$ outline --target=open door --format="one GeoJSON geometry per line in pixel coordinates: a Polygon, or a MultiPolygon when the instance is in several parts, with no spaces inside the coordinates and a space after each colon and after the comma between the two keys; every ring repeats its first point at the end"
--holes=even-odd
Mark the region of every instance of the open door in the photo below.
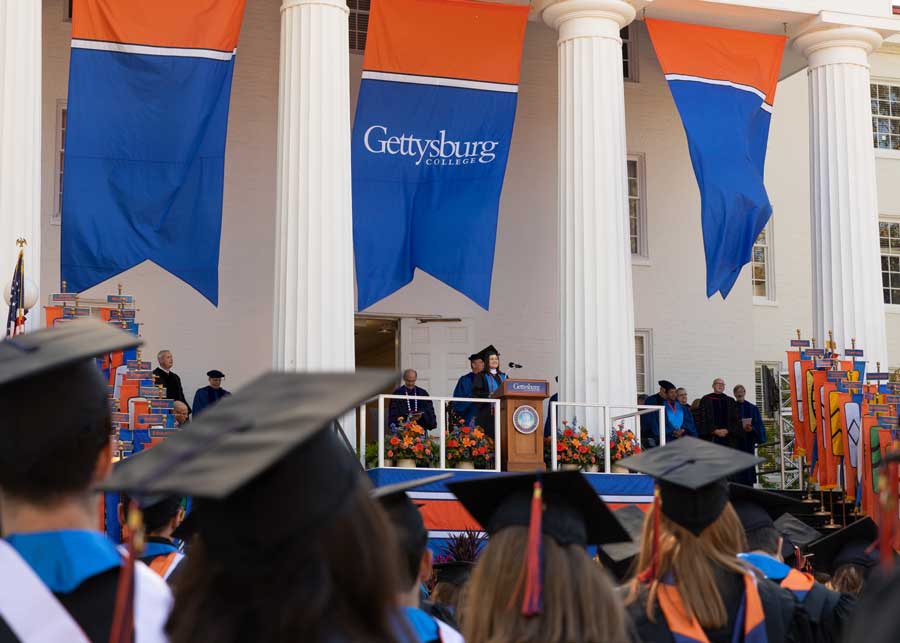
{"type": "Polygon", "coordinates": [[[468,357],[475,351],[473,320],[467,319],[450,321],[432,320],[421,322],[416,319],[402,319],[400,335],[401,359],[400,370],[411,368],[416,370],[418,375],[417,385],[426,390],[433,396],[451,396],[459,377],[469,371],[468,357]]]}

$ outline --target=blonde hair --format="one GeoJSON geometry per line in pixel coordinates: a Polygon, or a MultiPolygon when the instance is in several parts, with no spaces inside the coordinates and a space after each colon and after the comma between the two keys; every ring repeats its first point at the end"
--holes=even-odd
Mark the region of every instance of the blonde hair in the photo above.
{"type": "MultiPolygon", "coordinates": [[[[728,615],[716,583],[716,570],[744,575],[750,569],[737,558],[737,554],[746,550],[744,531],[738,517],[729,502],[718,518],[697,536],[660,512],[659,529],[659,554],[655,577],[649,580],[646,610],[648,619],[652,622],[660,579],[671,573],[675,579],[684,609],[695,617],[703,629],[708,630],[724,627],[728,621],[728,615]]],[[[638,569],[642,571],[651,568],[653,556],[653,526],[655,507],[646,513],[638,569]]],[[[639,599],[641,583],[635,579],[625,603],[630,604],[639,599]]]]}
{"type": "Polygon", "coordinates": [[[521,614],[524,584],[520,582],[528,535],[528,527],[509,527],[492,536],[463,592],[461,618],[462,631],[467,643],[618,643],[626,641],[624,607],[602,568],[592,563],[586,551],[578,545],[561,546],[548,536],[543,535],[543,610],[540,615],[528,617],[521,614]]]}

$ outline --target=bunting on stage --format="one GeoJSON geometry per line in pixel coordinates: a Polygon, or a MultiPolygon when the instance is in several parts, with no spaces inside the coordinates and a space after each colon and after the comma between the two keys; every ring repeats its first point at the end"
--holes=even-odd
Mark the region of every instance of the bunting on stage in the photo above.
{"type": "Polygon", "coordinates": [[[498,210],[516,108],[521,54],[529,7],[460,0],[373,0],[361,84],[352,138],[353,224],[359,310],[365,309],[409,283],[417,267],[459,291],[484,308],[489,307],[498,210]]]}
{"type": "Polygon", "coordinates": [[[763,180],[768,135],[775,93],[786,37],[658,20],[647,19],[646,23],[686,132],[691,158],[701,195],[701,215],[707,270],[707,296],[720,292],[726,298],[745,264],[751,260],[752,246],[769,219],[772,209],[763,180]]]}
{"type": "Polygon", "coordinates": [[[148,259],[188,283],[214,304],[218,301],[218,270],[226,132],[234,58],[246,0],[154,0],[150,2],[112,2],[108,0],[74,0],[73,14],[62,215],[61,277],[73,291],[83,291],[148,259]]]}

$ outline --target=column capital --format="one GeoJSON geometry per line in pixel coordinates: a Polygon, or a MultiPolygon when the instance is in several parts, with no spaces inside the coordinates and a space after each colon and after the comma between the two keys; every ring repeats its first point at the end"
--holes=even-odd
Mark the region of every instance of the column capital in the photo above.
{"type": "Polygon", "coordinates": [[[281,10],[283,12],[289,9],[302,6],[323,5],[330,8],[337,9],[349,14],[349,9],[346,0],[283,0],[281,10]]]}
{"type": "Polygon", "coordinates": [[[619,31],[634,20],[637,12],[635,5],[643,0],[536,0],[535,8],[546,24],[560,32],[560,41],[581,37],[619,37],[619,31]]]}
{"type": "Polygon", "coordinates": [[[856,64],[868,67],[868,58],[871,53],[879,48],[883,41],[883,36],[877,31],[868,27],[847,25],[825,26],[818,24],[800,31],[792,40],[792,46],[807,58],[810,68],[833,64],[856,64]]]}

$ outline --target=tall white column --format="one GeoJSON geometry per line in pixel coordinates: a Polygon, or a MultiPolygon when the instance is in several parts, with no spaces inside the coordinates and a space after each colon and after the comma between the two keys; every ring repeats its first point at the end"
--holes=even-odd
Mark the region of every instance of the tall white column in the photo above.
{"type": "Polygon", "coordinates": [[[354,307],[350,164],[349,70],[347,36],[349,10],[344,0],[284,0],[282,5],[277,170],[277,209],[275,263],[274,363],[275,369],[309,371],[346,371],[354,369],[354,307]]]}
{"type": "Polygon", "coordinates": [[[620,29],[635,19],[635,8],[623,0],[560,0],[537,3],[545,22],[558,30],[559,82],[558,184],[561,336],[560,401],[635,405],[636,395],[633,302],[628,216],[623,69],[620,29]]]}
{"type": "Polygon", "coordinates": [[[882,36],[871,29],[839,26],[800,33],[793,43],[809,60],[811,219],[814,333],[822,346],[829,330],[833,331],[838,350],[849,347],[854,337],[874,369],[877,360],[887,369],[888,362],[878,234],[878,209],[870,100],[869,54],[881,45],[882,36]]]}
{"type": "MultiPolygon", "coordinates": [[[[0,1],[0,291],[8,285],[12,277],[18,252],[16,239],[26,238],[25,264],[26,278],[40,286],[41,234],[41,136],[42,38],[41,25],[42,3],[38,1],[0,1]]],[[[29,328],[37,328],[40,324],[40,310],[38,306],[29,315],[29,328]]],[[[0,298],[1,315],[5,325],[6,309],[0,298]]]]}

